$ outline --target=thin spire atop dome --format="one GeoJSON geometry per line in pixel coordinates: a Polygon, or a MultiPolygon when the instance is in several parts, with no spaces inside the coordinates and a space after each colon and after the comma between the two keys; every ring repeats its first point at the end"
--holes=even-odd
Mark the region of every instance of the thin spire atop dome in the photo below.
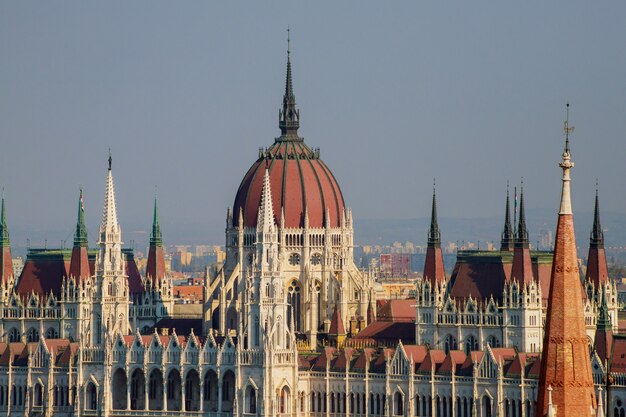
{"type": "Polygon", "coordinates": [[[292,140],[299,139],[297,132],[299,127],[299,111],[296,106],[295,96],[293,90],[290,42],[290,30],[288,27],[287,32],[288,32],[287,65],[285,92],[283,97],[282,110],[279,111],[279,127],[281,131],[281,140],[290,139],[292,140]]]}

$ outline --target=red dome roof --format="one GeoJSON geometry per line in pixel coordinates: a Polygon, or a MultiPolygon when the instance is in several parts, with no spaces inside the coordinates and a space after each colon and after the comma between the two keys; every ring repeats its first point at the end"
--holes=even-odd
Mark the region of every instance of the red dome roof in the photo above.
{"type": "Polygon", "coordinates": [[[329,168],[319,158],[319,151],[313,151],[300,138],[288,139],[281,137],[268,149],[260,154],[259,158],[247,172],[238,189],[233,208],[233,226],[238,226],[240,208],[243,213],[245,227],[256,227],[263,185],[264,170],[269,169],[273,209],[276,222],[280,224],[283,209],[285,214],[284,225],[288,228],[300,228],[304,226],[305,210],[308,212],[309,228],[324,227],[326,223],[326,212],[329,212],[329,227],[340,227],[344,208],[344,200],[338,184],[329,168]]]}

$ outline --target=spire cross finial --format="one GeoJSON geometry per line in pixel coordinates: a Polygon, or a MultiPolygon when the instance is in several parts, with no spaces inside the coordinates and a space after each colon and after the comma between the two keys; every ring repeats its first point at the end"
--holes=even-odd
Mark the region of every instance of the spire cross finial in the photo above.
{"type": "Polygon", "coordinates": [[[288,25],[287,32],[288,37],[287,35],[288,48],[287,49],[288,55],[290,55],[290,28],[288,25]]]}
{"type": "Polygon", "coordinates": [[[112,161],[111,150],[109,147],[108,167],[108,168],[110,172],[112,165],[112,161]]]}
{"type": "Polygon", "coordinates": [[[569,124],[569,103],[567,103],[566,106],[566,120],[564,123],[564,131],[566,138],[566,147],[565,151],[569,154],[569,134],[574,131],[574,126],[570,127],[569,124]]]}

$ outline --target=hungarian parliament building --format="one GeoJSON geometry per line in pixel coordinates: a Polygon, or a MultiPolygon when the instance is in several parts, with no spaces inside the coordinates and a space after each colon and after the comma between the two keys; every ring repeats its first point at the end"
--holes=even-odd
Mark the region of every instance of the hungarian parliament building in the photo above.
{"type": "MultiPolygon", "coordinates": [[[[377,274],[359,269],[354,262],[353,217],[334,174],[320,158],[319,149],[309,147],[299,135],[300,117],[293,90],[291,60],[288,54],[284,96],[279,116],[280,137],[263,150],[243,177],[231,208],[227,210],[225,234],[226,259],[204,274],[202,318],[193,320],[175,317],[172,278],[166,267],[156,199],[145,274],[140,272],[131,249],[122,249],[122,230],[117,217],[112,161],[109,157],[101,225],[94,245],[90,246],[81,191],[72,249],[30,249],[22,273],[14,277],[7,217],[3,196],[0,228],[0,414],[8,416],[309,416],[320,417],[351,416],[524,417],[565,414],[556,401],[560,387],[586,387],[578,382],[544,384],[550,377],[542,366],[542,353],[549,343],[563,343],[563,337],[544,335],[550,308],[573,294],[576,301],[562,308],[574,313],[571,323],[584,322],[584,354],[575,366],[591,368],[589,415],[624,417],[626,406],[626,337],[619,335],[617,286],[608,276],[597,192],[586,265],[566,266],[567,272],[578,273],[580,279],[566,289],[551,288],[552,277],[565,269],[553,263],[556,251],[536,251],[530,249],[522,192],[518,214],[511,219],[508,193],[505,199],[500,250],[494,251],[461,251],[451,275],[444,268],[434,192],[425,265],[409,300],[381,300],[377,274]]],[[[570,154],[568,141],[563,157],[563,198],[559,217],[568,213],[570,154]]],[[[575,245],[572,228],[568,233],[557,230],[556,240],[575,245]]]]}

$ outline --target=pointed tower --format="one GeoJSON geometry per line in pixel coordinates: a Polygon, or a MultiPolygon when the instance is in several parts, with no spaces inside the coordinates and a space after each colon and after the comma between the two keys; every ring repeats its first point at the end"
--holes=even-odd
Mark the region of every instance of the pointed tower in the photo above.
{"type": "Polygon", "coordinates": [[[87,231],[84,220],[84,205],[83,192],[81,187],[78,202],[78,211],[76,228],[74,236],[74,241],[71,258],[69,276],[75,278],[78,282],[88,278],[92,275],[90,271],[87,249],[88,251],[88,242],[87,231]]]}
{"type": "Polygon", "coordinates": [[[606,259],[604,245],[604,236],[600,222],[599,203],[598,189],[596,188],[594,219],[592,230],[590,234],[590,243],[589,247],[587,268],[586,275],[586,281],[591,281],[593,284],[596,291],[599,290],[601,285],[609,282],[607,262],[606,259]]]}
{"type": "Polygon", "coordinates": [[[609,358],[612,350],[613,334],[613,330],[610,313],[607,305],[605,288],[602,288],[601,293],[602,293],[601,304],[600,304],[595,336],[594,341],[594,348],[603,363],[609,358]]]}
{"type": "Polygon", "coordinates": [[[533,275],[528,238],[528,233],[525,221],[524,196],[523,186],[520,195],[520,203],[518,224],[514,244],[514,249],[513,262],[511,276],[511,281],[516,281],[522,285],[531,283],[533,279],[533,275]]]}
{"type": "Polygon", "coordinates": [[[154,205],[152,231],[150,236],[150,240],[146,271],[146,277],[150,279],[156,288],[157,283],[164,279],[166,274],[165,267],[165,262],[162,236],[159,223],[157,199],[155,195],[154,205]]]}
{"type": "Polygon", "coordinates": [[[446,281],[441,246],[440,233],[437,221],[437,215],[436,194],[434,186],[433,188],[432,207],[430,228],[428,235],[427,250],[425,259],[424,274],[424,279],[429,281],[433,286],[446,281]]]}
{"type": "Polygon", "coordinates": [[[504,252],[509,252],[513,250],[514,242],[514,235],[511,223],[510,213],[509,190],[508,181],[507,184],[506,203],[505,214],[505,218],[504,227],[501,238],[501,246],[500,250],[504,252]]]}
{"type": "Polygon", "coordinates": [[[281,138],[294,139],[299,139],[298,135],[299,121],[299,111],[296,107],[295,95],[293,91],[292,74],[289,41],[288,43],[288,54],[286,78],[285,91],[283,99],[282,108],[279,112],[279,127],[281,131],[281,138]]]}
{"type": "Polygon", "coordinates": [[[563,170],[562,181],[562,194],[557,226],[549,296],[546,318],[537,403],[537,416],[544,417],[548,411],[548,389],[552,387],[552,399],[558,416],[593,416],[596,405],[582,300],[583,296],[579,275],[570,192],[570,170],[574,165],[571,160],[568,134],[570,130],[566,121],[566,143],[560,166],[563,170]]]}
{"type": "Polygon", "coordinates": [[[101,302],[94,304],[102,311],[98,312],[102,323],[102,330],[112,336],[114,331],[118,331],[124,334],[128,334],[129,328],[129,290],[127,277],[125,273],[125,263],[122,253],[121,229],[117,219],[115,193],[112,172],[112,159],[109,154],[105,195],[102,222],[99,229],[98,246],[98,253],[96,261],[96,274],[101,302]]]}
{"type": "Polygon", "coordinates": [[[329,342],[334,346],[340,349],[342,348],[346,338],[345,326],[341,317],[341,313],[339,308],[336,303],[331,320],[328,334],[329,342]]]}
{"type": "Polygon", "coordinates": [[[9,233],[6,218],[5,198],[3,193],[0,211],[0,283],[5,284],[14,279],[13,274],[12,258],[11,254],[9,233]]]}

